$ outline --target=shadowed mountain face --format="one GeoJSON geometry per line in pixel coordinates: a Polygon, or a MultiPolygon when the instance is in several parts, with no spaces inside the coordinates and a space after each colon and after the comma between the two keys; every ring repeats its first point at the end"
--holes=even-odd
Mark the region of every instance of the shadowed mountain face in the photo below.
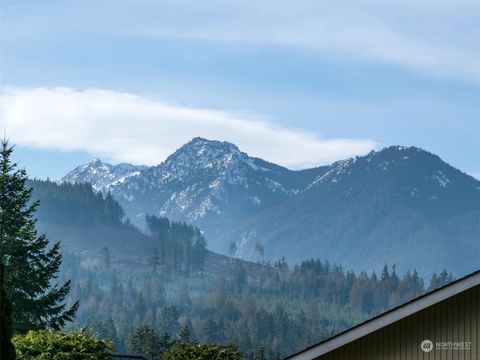
{"type": "Polygon", "coordinates": [[[227,240],[238,240],[240,252],[246,257],[253,256],[253,244],[260,240],[265,248],[265,252],[273,258],[285,254],[290,261],[299,262],[307,254],[344,264],[355,269],[377,269],[384,263],[397,264],[400,269],[415,268],[425,274],[444,267],[462,274],[475,269],[480,263],[480,217],[480,182],[451,167],[436,156],[416,148],[391,147],[363,157],[337,162],[296,197],[251,219],[227,235],[227,240]]]}
{"type": "Polygon", "coordinates": [[[136,166],[129,164],[123,164],[113,165],[101,162],[99,159],[93,159],[90,163],[82,165],[67,174],[62,180],[63,182],[75,184],[86,183],[91,183],[94,190],[106,192],[111,187],[125,182],[128,178],[140,175],[142,170],[146,169],[146,166],[136,166]]]}
{"type": "Polygon", "coordinates": [[[476,268],[480,262],[480,182],[445,163],[439,157],[417,148],[391,147],[363,156],[337,162],[329,166],[299,171],[292,171],[247,155],[230,143],[195,138],[178,150],[163,163],[155,167],[133,168],[127,173],[123,172],[125,165],[112,166],[97,161],[77,168],[65,176],[64,182],[91,182],[96,189],[110,191],[125,209],[127,215],[136,224],[142,224],[147,213],[195,223],[205,230],[211,250],[227,253],[230,246],[234,241],[237,256],[250,259],[260,258],[257,243],[263,244],[266,259],[274,260],[283,255],[290,262],[295,263],[307,258],[318,257],[358,269],[379,269],[385,262],[397,264],[400,269],[415,268],[426,274],[446,268],[460,274],[476,268]]]}
{"type": "Polygon", "coordinates": [[[319,175],[325,171],[325,167],[302,171],[293,171],[257,158],[253,158],[242,152],[234,145],[229,143],[195,138],[166,159],[162,164],[139,171],[133,167],[130,173],[126,174],[118,168],[126,165],[113,166],[96,161],[89,164],[80,166],[65,176],[61,181],[77,183],[90,182],[95,189],[111,192],[124,208],[128,217],[136,224],[142,227],[146,214],[152,214],[166,216],[172,219],[196,223],[210,235],[214,234],[216,230],[226,225],[230,226],[283,202],[302,191],[319,175]]]}
{"type": "MultiPolygon", "coordinates": [[[[234,262],[229,258],[204,249],[204,245],[198,246],[196,242],[201,236],[200,231],[192,226],[182,223],[172,222],[165,218],[156,220],[155,235],[152,229],[145,234],[124,220],[122,208],[113,198],[94,191],[90,184],[59,184],[48,181],[30,180],[28,184],[33,190],[32,201],[40,200],[40,205],[36,213],[37,221],[36,226],[40,234],[46,234],[51,243],[60,242],[62,251],[77,258],[74,263],[69,263],[67,270],[71,271],[81,263],[84,268],[104,267],[105,256],[116,269],[151,269],[152,256],[157,252],[158,261],[162,263],[162,270],[169,274],[175,271],[184,275],[186,269],[214,276],[231,276],[234,270],[234,262]],[[178,246],[182,247],[182,254],[178,254],[178,246]],[[161,237],[159,233],[158,224],[161,224],[161,237]],[[203,260],[199,263],[199,254],[203,260]]],[[[260,265],[242,262],[249,269],[257,269],[260,265]]]]}

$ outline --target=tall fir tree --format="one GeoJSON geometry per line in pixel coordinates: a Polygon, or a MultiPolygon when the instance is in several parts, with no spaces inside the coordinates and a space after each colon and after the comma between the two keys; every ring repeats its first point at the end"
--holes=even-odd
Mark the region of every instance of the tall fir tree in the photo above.
{"type": "Polygon", "coordinates": [[[161,354],[165,349],[162,347],[161,340],[154,328],[146,325],[141,325],[143,326],[138,327],[131,339],[127,349],[132,353],[144,355],[150,359],[155,360],[159,360],[163,358],[161,354]]]}
{"type": "Polygon", "coordinates": [[[63,327],[65,323],[72,320],[78,308],[78,302],[74,303],[71,307],[67,307],[65,300],[70,290],[70,280],[62,285],[53,283],[60,269],[61,261],[60,244],[56,243],[50,247],[46,235],[37,235],[35,213],[40,203],[31,201],[32,189],[27,187],[27,175],[25,169],[18,169],[16,164],[11,159],[13,149],[4,138],[1,142],[0,155],[0,257],[5,267],[5,286],[8,297],[12,300],[13,318],[13,333],[24,333],[30,330],[50,328],[55,330],[63,327]]]}
{"type": "Polygon", "coordinates": [[[11,360],[15,359],[15,351],[13,345],[11,341],[12,335],[12,322],[11,305],[6,293],[4,286],[4,268],[3,264],[0,259],[0,359],[5,360],[11,360]]]}

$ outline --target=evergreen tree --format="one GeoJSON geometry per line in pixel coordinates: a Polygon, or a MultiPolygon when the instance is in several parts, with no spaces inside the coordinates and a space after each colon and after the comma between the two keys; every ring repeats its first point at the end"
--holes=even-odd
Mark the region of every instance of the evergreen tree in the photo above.
{"type": "Polygon", "coordinates": [[[142,292],[139,292],[136,298],[134,309],[134,312],[141,322],[143,322],[144,319],[146,314],[146,305],[144,297],[142,292]]]}
{"type": "Polygon", "coordinates": [[[193,265],[193,269],[199,271],[199,272],[203,272],[204,267],[205,263],[205,259],[207,254],[207,250],[206,249],[207,243],[205,237],[200,232],[197,228],[196,230],[196,237],[195,242],[193,247],[194,253],[193,265]]]}
{"type": "Polygon", "coordinates": [[[263,243],[257,242],[255,245],[255,251],[259,257],[259,263],[261,258],[262,259],[264,256],[264,248],[262,244],[263,243]]]}
{"type": "Polygon", "coordinates": [[[265,349],[266,348],[262,345],[258,351],[258,352],[255,358],[257,360],[266,360],[265,349]]]}
{"type": "Polygon", "coordinates": [[[175,243],[174,248],[174,255],[173,253],[174,259],[174,269],[177,273],[181,271],[184,260],[184,250],[183,246],[179,243],[175,243]]]}
{"type": "Polygon", "coordinates": [[[168,306],[163,309],[161,316],[161,329],[165,332],[172,335],[172,336],[176,336],[179,330],[178,316],[179,318],[178,312],[175,306],[168,306]]]}
{"type": "Polygon", "coordinates": [[[4,268],[2,263],[0,259],[0,359],[11,360],[15,359],[15,352],[12,342],[11,344],[12,333],[12,329],[11,306],[9,300],[8,300],[4,286],[4,268]]]}
{"type": "Polygon", "coordinates": [[[224,336],[224,328],[223,323],[219,322],[214,322],[216,321],[211,318],[209,318],[205,323],[203,327],[203,334],[207,343],[222,343],[225,341],[224,336]]]}
{"type": "Polygon", "coordinates": [[[432,276],[428,290],[433,290],[445,285],[453,281],[454,279],[453,274],[449,273],[444,269],[439,275],[435,274],[432,276]]]}
{"type": "Polygon", "coordinates": [[[233,282],[238,289],[239,289],[243,288],[241,287],[247,284],[247,274],[243,265],[240,261],[236,261],[234,267],[233,282]]]}
{"type": "Polygon", "coordinates": [[[109,191],[105,198],[105,202],[104,212],[106,216],[106,220],[108,225],[112,225],[116,223],[121,221],[121,220],[124,216],[124,212],[122,208],[117,201],[115,201],[113,197],[109,191]]]}
{"type": "Polygon", "coordinates": [[[111,256],[109,248],[105,246],[102,250],[102,265],[105,270],[110,270],[111,264],[111,256]]]}
{"type": "Polygon", "coordinates": [[[155,248],[153,252],[152,256],[150,256],[148,260],[149,264],[149,266],[151,266],[154,272],[156,272],[158,267],[160,264],[160,255],[158,251],[159,250],[155,248]]]}
{"type": "Polygon", "coordinates": [[[179,337],[179,341],[182,342],[186,343],[190,343],[194,342],[194,341],[193,337],[189,328],[189,326],[184,326],[180,332],[179,337]]]}
{"type": "Polygon", "coordinates": [[[141,325],[135,332],[129,343],[128,349],[131,353],[140,354],[150,359],[155,360],[161,360],[161,353],[165,350],[162,345],[162,341],[159,337],[156,331],[151,326],[141,325]]]}
{"type": "Polygon", "coordinates": [[[50,328],[55,329],[61,328],[67,321],[71,321],[77,311],[78,302],[68,309],[64,301],[70,290],[71,284],[69,280],[61,286],[52,283],[60,269],[61,261],[60,244],[56,243],[50,249],[48,239],[43,235],[37,236],[35,214],[40,202],[30,203],[32,189],[27,187],[27,178],[26,171],[22,169],[17,169],[17,164],[11,162],[12,149],[7,140],[2,140],[0,151],[0,258],[3,262],[5,267],[5,286],[7,294],[12,301],[13,315],[13,326],[14,332],[21,333],[31,330],[50,328]]]}
{"type": "Polygon", "coordinates": [[[104,322],[103,326],[104,328],[104,335],[106,339],[110,340],[115,344],[116,344],[120,341],[118,341],[118,336],[117,331],[114,320],[110,315],[104,322]]]}
{"type": "Polygon", "coordinates": [[[235,241],[232,241],[229,248],[229,253],[230,257],[234,258],[235,257],[238,250],[238,247],[235,241]]]}

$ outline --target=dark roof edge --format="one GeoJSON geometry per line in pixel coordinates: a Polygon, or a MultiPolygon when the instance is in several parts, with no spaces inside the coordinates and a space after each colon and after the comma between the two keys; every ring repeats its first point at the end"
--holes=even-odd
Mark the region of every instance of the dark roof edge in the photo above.
{"type": "Polygon", "coordinates": [[[289,356],[285,360],[289,359],[296,360],[310,360],[325,354],[346,344],[351,342],[413,314],[480,284],[480,269],[466,276],[425,294],[368,320],[321,342],[289,356]]]}

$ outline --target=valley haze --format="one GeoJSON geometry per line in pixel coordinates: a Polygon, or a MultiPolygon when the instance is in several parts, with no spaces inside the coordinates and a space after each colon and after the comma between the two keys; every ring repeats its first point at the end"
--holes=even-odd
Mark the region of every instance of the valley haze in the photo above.
{"type": "MultiPolygon", "coordinates": [[[[95,358],[137,354],[148,360],[195,358],[189,350],[200,351],[199,358],[243,359],[280,360],[324,340],[327,347],[360,332],[393,316],[402,304],[411,309],[444,291],[455,280],[480,270],[480,61],[480,1],[134,1],[0,1],[0,183],[0,359],[11,338],[19,357],[30,357],[18,346],[31,341],[32,357],[78,356],[75,347],[95,358]],[[104,346],[105,356],[97,355],[82,339],[104,346]],[[63,350],[55,350],[50,339],[57,339],[63,350]]],[[[397,357],[405,342],[403,321],[399,338],[391,325],[377,343],[368,342],[378,355],[397,357]]],[[[474,325],[463,308],[452,318],[450,303],[442,302],[450,311],[433,324],[463,328],[474,325]]],[[[421,355],[426,332],[409,331],[411,341],[421,355]]],[[[432,313],[420,311],[412,319],[421,329],[432,313]]],[[[354,351],[365,349],[363,340],[353,342],[354,351]]]]}
{"type": "Polygon", "coordinates": [[[289,263],[295,264],[305,260],[305,254],[358,270],[379,271],[385,263],[395,264],[400,271],[416,268],[421,274],[428,276],[445,268],[456,274],[464,274],[474,269],[480,261],[480,247],[478,240],[480,205],[480,182],[446,163],[435,155],[416,147],[391,146],[362,156],[335,162],[331,165],[302,170],[293,170],[249,156],[232,143],[194,138],[157,166],[112,165],[96,159],[73,170],[64,176],[60,182],[79,183],[90,182],[96,191],[111,193],[122,206],[131,222],[145,230],[145,215],[164,216],[174,220],[192,223],[205,232],[210,250],[253,261],[264,260],[274,261],[284,256],[289,263]],[[264,255],[258,254],[258,243],[264,248],[264,255]]]}

